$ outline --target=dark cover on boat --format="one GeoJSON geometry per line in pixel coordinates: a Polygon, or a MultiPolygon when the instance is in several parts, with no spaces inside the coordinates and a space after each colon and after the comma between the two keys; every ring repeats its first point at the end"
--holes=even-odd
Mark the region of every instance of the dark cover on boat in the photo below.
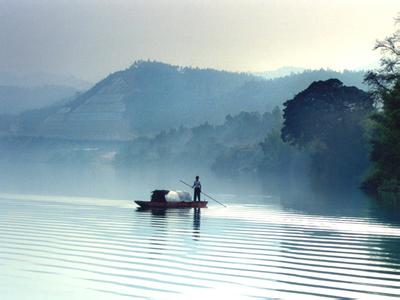
{"type": "Polygon", "coordinates": [[[169,192],[169,190],[154,190],[153,192],[152,190],[151,201],[152,202],[166,202],[165,195],[167,195],[169,192]]]}

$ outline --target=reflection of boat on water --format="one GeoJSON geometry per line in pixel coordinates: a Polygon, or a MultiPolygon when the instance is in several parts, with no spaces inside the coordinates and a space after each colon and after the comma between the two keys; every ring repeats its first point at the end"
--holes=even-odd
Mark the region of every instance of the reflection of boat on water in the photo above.
{"type": "Polygon", "coordinates": [[[161,217],[165,217],[167,214],[167,209],[165,208],[152,208],[140,207],[140,206],[136,208],[136,211],[141,212],[151,212],[151,215],[161,217]]]}
{"type": "Polygon", "coordinates": [[[161,202],[153,201],[144,201],[136,200],[135,203],[141,207],[144,208],[203,208],[207,207],[207,201],[195,201],[197,202],[191,201],[178,201],[180,202],[170,201],[161,202]]]}
{"type": "Polygon", "coordinates": [[[191,201],[190,193],[178,191],[160,190],[153,190],[151,197],[151,201],[143,201],[137,200],[134,202],[142,208],[159,208],[163,209],[170,208],[206,208],[208,201],[191,201]]]}

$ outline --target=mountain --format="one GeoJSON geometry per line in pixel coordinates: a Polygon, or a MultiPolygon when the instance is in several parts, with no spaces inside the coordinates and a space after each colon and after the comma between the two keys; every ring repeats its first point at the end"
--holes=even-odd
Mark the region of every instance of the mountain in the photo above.
{"type": "Polygon", "coordinates": [[[30,110],[43,108],[54,104],[66,99],[73,97],[77,92],[87,90],[91,85],[90,83],[70,75],[63,75],[41,72],[21,74],[12,72],[0,71],[0,115],[9,114],[18,114],[30,110]]]}
{"type": "Polygon", "coordinates": [[[288,76],[291,75],[301,73],[307,70],[307,69],[299,67],[295,67],[287,66],[286,67],[282,67],[274,70],[271,70],[263,72],[254,73],[254,75],[262,77],[266,79],[271,79],[288,76]]]}
{"type": "Polygon", "coordinates": [[[89,89],[93,85],[90,82],[83,80],[72,75],[68,75],[58,74],[43,72],[25,73],[23,74],[11,72],[0,71],[0,85],[10,86],[31,87],[56,86],[62,86],[72,88],[80,91],[89,89]]]}
{"type": "MultiPolygon", "coordinates": [[[[52,137],[81,140],[129,140],[136,136],[153,135],[164,129],[175,128],[180,126],[193,127],[208,121],[212,124],[222,123],[226,115],[239,113],[243,111],[270,111],[292,97],[300,90],[305,89],[312,81],[338,78],[346,84],[365,88],[362,83],[363,72],[336,72],[328,70],[308,71],[279,78],[267,80],[253,75],[206,69],[191,68],[174,66],[159,62],[139,61],[126,70],[113,73],[73,100],[43,114],[35,133],[29,133],[43,137],[52,137]]],[[[25,135],[23,125],[17,134],[25,135]]],[[[21,119],[29,118],[29,114],[21,119]]]]}
{"type": "Polygon", "coordinates": [[[10,86],[0,85],[0,114],[17,114],[29,110],[42,108],[53,104],[67,98],[71,97],[78,92],[76,89],[65,86],[48,86],[30,87],[10,86]]]}

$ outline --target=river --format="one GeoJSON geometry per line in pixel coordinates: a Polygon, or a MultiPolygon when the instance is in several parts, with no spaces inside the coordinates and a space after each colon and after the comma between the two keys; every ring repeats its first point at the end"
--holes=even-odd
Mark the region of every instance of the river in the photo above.
{"type": "MultiPolygon", "coordinates": [[[[36,189],[39,179],[26,171],[23,186],[19,191],[14,171],[6,177],[3,172],[0,199],[0,299],[241,299],[287,298],[292,299],[339,298],[384,299],[400,298],[400,219],[394,208],[383,206],[357,191],[330,194],[298,190],[284,191],[278,194],[258,191],[242,193],[220,193],[214,188],[213,195],[226,204],[226,208],[211,202],[206,210],[180,209],[161,211],[143,211],[138,209],[130,197],[120,191],[117,197],[111,197],[111,192],[106,190],[102,177],[90,172],[93,186],[99,185],[98,192],[107,196],[90,196],[88,190],[80,197],[70,182],[62,184],[66,190],[51,189],[41,193],[36,189]]],[[[129,184],[129,193],[142,197],[143,192],[135,194],[135,190],[150,188],[137,178],[129,184]]],[[[70,180],[86,186],[79,178],[89,175],[83,172],[70,180]]],[[[119,185],[122,190],[126,182],[119,185]]],[[[49,177],[46,181],[54,184],[49,177]]]]}

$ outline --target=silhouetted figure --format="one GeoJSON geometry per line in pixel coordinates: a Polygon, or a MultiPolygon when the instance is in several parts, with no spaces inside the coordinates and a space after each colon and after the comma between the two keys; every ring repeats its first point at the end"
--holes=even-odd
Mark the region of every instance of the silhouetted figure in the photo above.
{"type": "Polygon", "coordinates": [[[201,184],[199,178],[199,176],[196,176],[195,179],[194,183],[192,187],[193,189],[194,187],[194,192],[193,201],[197,201],[195,200],[198,199],[198,201],[202,201],[200,200],[201,190],[201,184]]]}

